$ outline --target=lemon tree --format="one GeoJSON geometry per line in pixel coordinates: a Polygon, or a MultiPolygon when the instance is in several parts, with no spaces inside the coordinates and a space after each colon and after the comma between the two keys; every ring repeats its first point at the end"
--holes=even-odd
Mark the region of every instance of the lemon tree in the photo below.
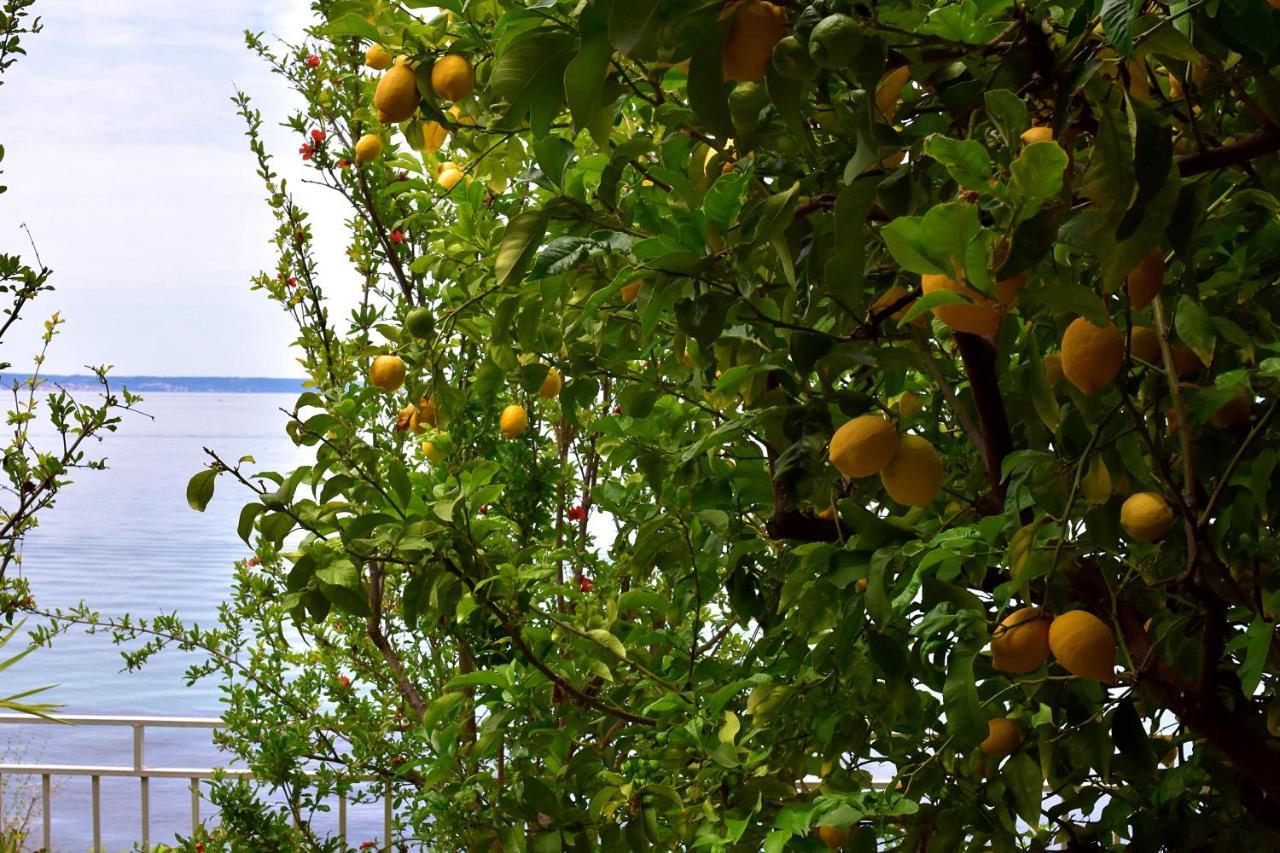
{"type": "Polygon", "coordinates": [[[400,835],[438,849],[980,849],[1263,845],[1280,826],[1280,702],[1273,626],[1280,588],[1276,515],[1280,141],[1280,14],[1262,0],[1162,5],[1122,2],[928,3],[441,0],[437,5],[320,0],[305,45],[248,42],[306,102],[286,123],[300,137],[307,174],[349,204],[349,270],[318,269],[310,218],[265,149],[252,101],[237,96],[277,225],[278,265],[253,283],[297,321],[297,354],[309,377],[288,431],[314,458],[293,472],[262,472],[218,454],[199,476],[249,490],[239,530],[256,555],[240,567],[206,673],[225,678],[229,747],[286,794],[284,807],[224,785],[226,831],[262,825],[323,847],[305,821],[327,796],[369,773],[392,786],[400,835]],[[361,288],[353,314],[330,311],[335,288],[361,288]]]}

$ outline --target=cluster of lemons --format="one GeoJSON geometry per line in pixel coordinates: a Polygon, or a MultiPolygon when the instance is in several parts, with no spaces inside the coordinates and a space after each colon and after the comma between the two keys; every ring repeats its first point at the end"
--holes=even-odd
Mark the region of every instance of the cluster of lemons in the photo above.
{"type": "MultiPolygon", "coordinates": [[[[369,384],[384,394],[394,394],[404,386],[407,374],[406,364],[400,355],[382,354],[372,360],[368,373],[369,384]]],[[[399,432],[411,431],[419,435],[439,426],[439,413],[433,400],[423,397],[418,404],[408,403],[399,412],[394,425],[399,432]]],[[[499,419],[499,431],[505,439],[515,439],[527,431],[529,424],[528,412],[523,405],[510,404],[501,411],[499,419]]],[[[543,400],[558,397],[564,380],[556,367],[549,367],[538,393],[543,400]]],[[[421,448],[425,456],[434,464],[444,459],[448,442],[447,437],[442,435],[422,441],[421,448]]]]}
{"type": "MultiPolygon", "coordinates": [[[[374,102],[380,123],[394,124],[410,120],[416,115],[422,98],[413,64],[407,56],[394,57],[383,45],[374,44],[365,54],[365,66],[383,72],[375,91],[374,102]]],[[[456,104],[471,96],[476,84],[474,69],[466,57],[456,54],[446,54],[435,59],[430,68],[430,84],[436,98],[453,103],[449,113],[460,123],[466,122],[456,104]]],[[[370,163],[380,158],[384,150],[383,137],[377,133],[367,133],[355,145],[355,161],[360,164],[370,163]]],[[[438,122],[430,121],[422,125],[423,151],[432,153],[441,150],[448,136],[448,129],[438,122]]],[[[437,181],[447,192],[464,179],[465,171],[455,162],[440,163],[437,172],[437,181]]]]}

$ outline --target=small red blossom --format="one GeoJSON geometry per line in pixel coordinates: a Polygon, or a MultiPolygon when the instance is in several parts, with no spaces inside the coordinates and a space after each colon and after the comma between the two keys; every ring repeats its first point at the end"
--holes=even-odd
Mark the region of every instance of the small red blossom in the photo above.
{"type": "Polygon", "coordinates": [[[339,159],[337,165],[340,170],[345,170],[350,167],[350,163],[345,159],[339,159]]]}
{"type": "Polygon", "coordinates": [[[313,158],[315,151],[314,147],[310,144],[304,144],[298,149],[304,161],[308,161],[313,158]]]}
{"type": "Polygon", "coordinates": [[[316,68],[321,64],[321,60],[319,56],[314,54],[308,56],[306,63],[309,68],[316,68]]]}
{"type": "Polygon", "coordinates": [[[202,842],[196,842],[194,845],[194,850],[198,853],[204,853],[205,847],[202,842]]]}
{"type": "Polygon", "coordinates": [[[377,845],[375,841],[368,841],[362,842],[359,849],[362,850],[369,850],[374,849],[377,845]]]}
{"type": "Polygon", "coordinates": [[[487,514],[488,510],[488,506],[482,506],[478,508],[477,513],[482,516],[487,514]]]}
{"type": "Polygon", "coordinates": [[[338,681],[342,687],[349,687],[351,682],[349,677],[345,675],[341,675],[338,677],[338,681]]]}
{"type": "Polygon", "coordinates": [[[261,560],[259,556],[253,555],[247,560],[247,565],[251,567],[255,567],[261,564],[261,560]]]}
{"type": "Polygon", "coordinates": [[[297,283],[297,279],[294,277],[290,277],[287,281],[287,286],[291,288],[296,287],[297,283]]]}
{"type": "Polygon", "coordinates": [[[404,242],[405,236],[403,232],[399,230],[394,230],[390,236],[391,243],[400,244],[404,242]]]}
{"type": "Polygon", "coordinates": [[[310,135],[316,144],[324,142],[326,135],[325,131],[317,128],[312,130],[310,135]]]}
{"type": "Polygon", "coordinates": [[[586,515],[585,509],[581,506],[573,506],[567,512],[567,518],[571,521],[577,522],[583,520],[586,515]]]}
{"type": "Polygon", "coordinates": [[[619,405],[613,408],[612,413],[615,415],[619,415],[623,414],[623,408],[619,405]]]}
{"type": "Polygon", "coordinates": [[[591,579],[580,574],[577,578],[581,593],[588,594],[593,592],[594,588],[594,584],[591,579]]]}

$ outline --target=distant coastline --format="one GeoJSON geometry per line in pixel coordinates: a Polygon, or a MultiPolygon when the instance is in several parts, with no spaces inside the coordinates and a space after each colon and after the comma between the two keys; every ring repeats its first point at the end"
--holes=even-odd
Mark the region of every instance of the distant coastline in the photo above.
{"type": "MultiPolygon", "coordinates": [[[[300,393],[303,389],[303,380],[295,379],[252,377],[192,377],[132,376],[109,374],[109,379],[114,390],[126,385],[132,393],[300,393]]],[[[101,387],[94,375],[62,375],[50,374],[43,377],[46,391],[58,386],[70,391],[94,391],[101,387]]],[[[10,373],[0,373],[0,380],[5,388],[11,387],[15,381],[25,382],[28,374],[10,373]]]]}

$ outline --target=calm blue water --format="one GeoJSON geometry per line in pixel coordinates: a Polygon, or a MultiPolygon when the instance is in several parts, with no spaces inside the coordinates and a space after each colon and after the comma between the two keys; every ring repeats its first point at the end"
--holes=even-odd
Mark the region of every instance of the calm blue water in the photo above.
{"type": "MultiPolygon", "coordinates": [[[[191,511],[185,500],[186,482],[207,461],[201,447],[209,447],[230,461],[251,454],[264,470],[284,470],[303,461],[303,452],[285,437],[283,409],[293,406],[293,395],[152,393],[140,407],[155,419],[133,416],[97,449],[109,459],[110,470],[81,472],[26,542],[24,568],[40,605],[69,607],[82,600],[105,615],[175,611],[188,622],[213,623],[217,605],[227,597],[233,562],[250,553],[236,535],[236,523],[245,495],[223,479],[206,513],[191,511]]],[[[52,682],[55,686],[43,698],[64,704],[63,713],[144,716],[219,716],[219,704],[214,681],[187,688],[182,677],[193,656],[164,651],[139,673],[123,673],[119,651],[105,635],[89,636],[77,631],[59,638],[52,649],[41,649],[0,676],[0,696],[52,682]]],[[[0,761],[9,762],[131,764],[131,730],[96,728],[90,731],[39,726],[0,728],[0,761]]],[[[55,850],[85,851],[91,843],[88,777],[56,779],[53,806],[55,850]]],[[[226,765],[229,759],[213,749],[206,731],[148,729],[146,763],[151,766],[185,767],[226,765]]],[[[104,844],[108,850],[127,850],[141,837],[138,781],[130,779],[102,779],[104,844]]],[[[190,830],[190,797],[182,780],[151,780],[152,844],[190,830]]],[[[355,842],[380,834],[380,812],[376,807],[351,810],[350,838],[355,842]]],[[[3,780],[6,815],[25,798],[11,776],[3,780]]],[[[32,849],[39,848],[39,809],[32,824],[32,849]]],[[[212,810],[203,802],[202,817],[212,810]]]]}

